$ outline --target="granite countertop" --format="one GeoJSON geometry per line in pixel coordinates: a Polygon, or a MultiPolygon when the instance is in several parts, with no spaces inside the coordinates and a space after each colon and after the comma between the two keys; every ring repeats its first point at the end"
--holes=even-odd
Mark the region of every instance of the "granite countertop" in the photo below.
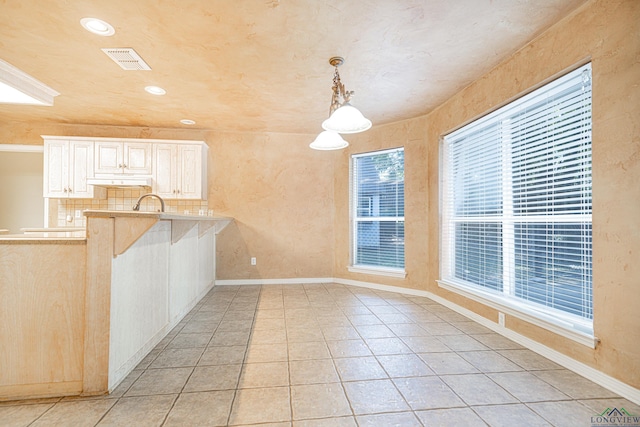
{"type": "MultiPolygon", "coordinates": [[[[129,211],[101,210],[85,210],[84,213],[88,220],[92,218],[150,218],[158,221],[163,220],[168,220],[172,222],[177,222],[171,228],[177,230],[181,228],[183,232],[196,224],[203,229],[215,228],[216,235],[234,220],[230,217],[215,216],[195,215],[188,215],[171,212],[151,212],[129,211]]],[[[176,231],[176,235],[181,234],[176,231]]]]}
{"type": "MultiPolygon", "coordinates": [[[[35,244],[40,243],[44,244],[51,243],[67,244],[82,243],[86,243],[86,232],[84,228],[78,227],[59,227],[57,228],[24,228],[25,234],[0,234],[0,243],[4,244],[29,243],[35,244]]],[[[206,228],[215,227],[217,233],[229,224],[233,219],[229,217],[193,215],[187,215],[169,212],[150,212],[128,211],[100,210],[85,210],[83,214],[87,217],[108,218],[126,217],[131,218],[153,218],[159,220],[184,221],[191,221],[206,222],[210,224],[206,228]]]]}
{"type": "Polygon", "coordinates": [[[28,228],[21,228],[20,231],[27,233],[32,233],[36,232],[40,233],[63,232],[68,232],[85,231],[85,227],[30,227],[28,228]]]}
{"type": "Polygon", "coordinates": [[[19,243],[43,243],[47,244],[54,243],[63,244],[86,243],[86,232],[82,230],[80,231],[65,231],[43,232],[30,232],[26,234],[8,234],[0,235],[0,243],[4,244],[19,243]]]}

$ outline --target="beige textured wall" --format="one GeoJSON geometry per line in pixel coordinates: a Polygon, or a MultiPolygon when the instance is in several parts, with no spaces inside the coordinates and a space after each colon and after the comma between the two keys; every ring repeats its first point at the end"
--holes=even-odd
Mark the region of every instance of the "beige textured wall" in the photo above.
{"type": "Polygon", "coordinates": [[[231,216],[236,219],[219,236],[217,251],[217,279],[247,279],[314,278],[333,277],[333,162],[340,153],[312,151],[308,146],[313,137],[307,135],[219,133],[209,134],[209,204],[217,214],[231,216]],[[250,257],[257,257],[257,266],[250,266],[250,257]]]}
{"type": "Polygon", "coordinates": [[[426,117],[375,129],[350,139],[352,143],[336,166],[336,255],[335,276],[430,291],[495,321],[498,315],[494,310],[439,288],[436,282],[439,275],[439,210],[439,138],[456,127],[495,108],[544,81],[591,59],[593,70],[593,211],[594,330],[601,343],[593,350],[516,319],[507,318],[507,326],[635,387],[640,387],[640,266],[640,126],[640,3],[636,0],[607,1],[594,0],[523,48],[499,66],[455,96],[426,117]],[[348,154],[400,145],[405,145],[406,176],[406,269],[408,274],[406,280],[392,280],[383,277],[349,273],[346,269],[348,262],[349,229],[344,220],[348,217],[348,154]]]}

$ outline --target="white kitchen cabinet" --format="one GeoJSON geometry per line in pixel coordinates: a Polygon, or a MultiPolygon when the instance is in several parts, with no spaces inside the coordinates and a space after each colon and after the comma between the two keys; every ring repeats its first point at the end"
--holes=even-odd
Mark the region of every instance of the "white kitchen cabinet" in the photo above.
{"type": "Polygon", "coordinates": [[[102,189],[97,189],[87,183],[87,178],[93,176],[94,160],[94,142],[90,140],[44,139],[44,163],[43,174],[44,180],[43,193],[44,197],[53,198],[92,198],[97,197],[102,198],[106,197],[106,191],[102,189]]]}
{"type": "Polygon", "coordinates": [[[120,174],[131,175],[152,175],[152,144],[144,142],[101,141],[95,141],[95,173],[96,177],[103,175],[116,175],[120,174]]]}
{"type": "Polygon", "coordinates": [[[153,192],[166,199],[186,199],[207,200],[207,146],[203,143],[188,144],[156,143],[154,147],[154,159],[153,192]]]}

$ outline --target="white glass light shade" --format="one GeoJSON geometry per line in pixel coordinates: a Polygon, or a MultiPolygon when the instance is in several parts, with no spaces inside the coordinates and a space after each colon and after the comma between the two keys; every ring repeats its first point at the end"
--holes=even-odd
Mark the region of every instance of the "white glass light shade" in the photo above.
{"type": "Polygon", "coordinates": [[[371,121],[365,118],[359,110],[347,103],[345,103],[340,107],[326,120],[321,124],[324,130],[347,134],[362,132],[368,130],[372,125],[371,121]]]}
{"type": "Polygon", "coordinates": [[[338,133],[331,131],[322,131],[316,138],[309,146],[313,149],[320,150],[334,150],[341,149],[346,147],[350,144],[342,138],[338,133]]]}

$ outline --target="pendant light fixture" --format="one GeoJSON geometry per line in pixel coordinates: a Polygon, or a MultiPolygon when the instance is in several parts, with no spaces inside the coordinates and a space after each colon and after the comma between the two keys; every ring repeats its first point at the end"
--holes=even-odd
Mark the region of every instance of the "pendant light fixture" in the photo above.
{"type": "Polygon", "coordinates": [[[326,130],[346,134],[362,132],[368,130],[372,125],[371,121],[365,118],[360,111],[350,105],[349,101],[354,92],[345,90],[344,84],[341,83],[338,67],[344,63],[343,57],[333,57],[328,61],[335,69],[334,74],[332,90],[333,91],[330,109],[330,117],[322,123],[322,127],[326,130]]]}
{"type": "Polygon", "coordinates": [[[322,150],[342,149],[349,145],[339,134],[348,134],[362,132],[368,130],[372,125],[371,121],[364,117],[361,112],[354,107],[349,102],[354,91],[346,91],[341,81],[338,69],[344,62],[343,57],[333,57],[328,61],[335,69],[333,78],[332,95],[329,118],[322,123],[323,132],[310,144],[311,148],[322,150]]]}

